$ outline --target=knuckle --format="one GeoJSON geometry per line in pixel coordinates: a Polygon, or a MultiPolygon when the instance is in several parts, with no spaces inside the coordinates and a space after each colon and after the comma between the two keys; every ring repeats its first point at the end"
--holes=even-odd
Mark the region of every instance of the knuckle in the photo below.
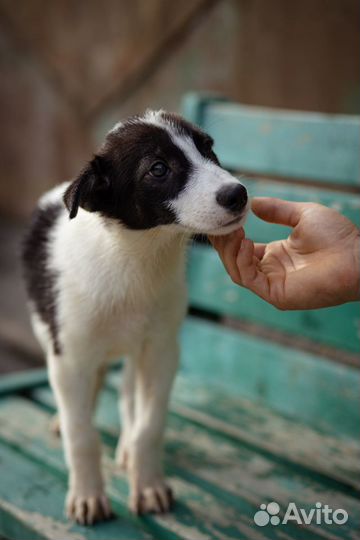
{"type": "Polygon", "coordinates": [[[309,204],[308,202],[308,208],[312,210],[317,210],[317,211],[325,209],[324,208],[324,206],[319,203],[314,202],[310,202],[309,204]]]}
{"type": "Polygon", "coordinates": [[[245,277],[243,277],[242,281],[242,285],[247,288],[248,288],[250,283],[249,279],[248,279],[245,277]]]}

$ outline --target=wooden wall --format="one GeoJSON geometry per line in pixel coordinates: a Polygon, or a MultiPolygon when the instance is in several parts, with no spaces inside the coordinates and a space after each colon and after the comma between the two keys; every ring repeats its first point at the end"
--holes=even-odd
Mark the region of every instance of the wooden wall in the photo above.
{"type": "Polygon", "coordinates": [[[216,90],[245,103],[277,107],[360,114],[360,4],[358,0],[191,0],[184,2],[169,0],[32,0],[20,2],[0,0],[0,214],[20,218],[27,216],[39,195],[44,189],[77,173],[108,128],[121,117],[151,107],[178,109],[181,95],[191,88],[216,90]]]}

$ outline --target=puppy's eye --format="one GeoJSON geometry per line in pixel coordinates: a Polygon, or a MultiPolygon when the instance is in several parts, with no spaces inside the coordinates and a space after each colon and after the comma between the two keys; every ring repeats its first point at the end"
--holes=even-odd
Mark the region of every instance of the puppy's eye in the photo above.
{"type": "Polygon", "coordinates": [[[157,178],[161,178],[165,176],[168,173],[169,169],[167,165],[163,162],[159,161],[155,163],[154,163],[149,171],[151,175],[157,178]]]}

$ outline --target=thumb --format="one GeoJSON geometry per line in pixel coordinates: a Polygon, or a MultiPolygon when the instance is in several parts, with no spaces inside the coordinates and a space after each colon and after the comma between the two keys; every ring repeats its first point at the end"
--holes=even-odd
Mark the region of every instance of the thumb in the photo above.
{"type": "Polygon", "coordinates": [[[295,227],[298,223],[301,217],[302,212],[304,209],[304,203],[300,203],[274,198],[256,197],[252,199],[252,211],[261,219],[268,222],[295,227]]]}

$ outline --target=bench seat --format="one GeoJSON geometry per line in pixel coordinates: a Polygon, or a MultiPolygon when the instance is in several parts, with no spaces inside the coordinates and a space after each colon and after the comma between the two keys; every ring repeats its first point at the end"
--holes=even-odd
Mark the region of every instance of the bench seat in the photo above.
{"type": "Polygon", "coordinates": [[[68,523],[63,515],[63,501],[66,490],[66,473],[60,440],[50,433],[49,426],[55,407],[44,370],[3,378],[0,390],[0,530],[5,537],[25,540],[50,539],[172,539],[245,539],[254,537],[254,515],[263,501],[276,500],[283,511],[291,500],[299,507],[310,509],[318,500],[335,508],[345,508],[349,515],[348,523],[338,527],[327,525],[302,527],[292,522],[277,528],[270,525],[256,530],[256,538],[328,538],[351,538],[360,525],[360,503],[356,495],[360,484],[360,473],[358,371],[300,351],[289,350],[284,346],[263,340],[189,316],[183,328],[181,369],[172,398],[165,443],[165,468],[176,495],[175,513],[164,516],[134,517],[127,509],[128,488],[124,474],[114,470],[113,456],[119,430],[116,390],[122,370],[115,370],[109,374],[99,402],[96,421],[101,434],[108,491],[116,516],[114,520],[88,528],[68,523]]]}

